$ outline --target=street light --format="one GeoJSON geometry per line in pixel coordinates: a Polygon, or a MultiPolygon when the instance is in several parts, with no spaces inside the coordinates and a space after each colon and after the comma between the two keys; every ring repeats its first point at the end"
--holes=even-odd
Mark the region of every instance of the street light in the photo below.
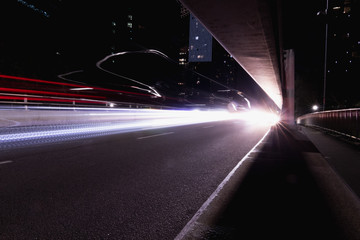
{"type": "Polygon", "coordinates": [[[313,111],[318,111],[319,107],[318,105],[313,105],[312,108],[313,111]]]}
{"type": "Polygon", "coordinates": [[[328,42],[327,44],[328,38],[328,20],[327,16],[328,14],[329,0],[326,0],[326,7],[325,11],[321,12],[318,12],[317,15],[320,16],[322,15],[325,16],[326,25],[325,28],[325,43],[324,60],[324,76],[323,93],[323,103],[322,110],[325,111],[326,97],[326,87],[327,69],[327,54],[328,42]]]}

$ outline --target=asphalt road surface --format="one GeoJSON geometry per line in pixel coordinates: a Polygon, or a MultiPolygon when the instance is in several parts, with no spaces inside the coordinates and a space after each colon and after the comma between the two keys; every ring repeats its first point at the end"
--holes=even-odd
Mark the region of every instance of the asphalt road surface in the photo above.
{"type": "Polygon", "coordinates": [[[93,136],[45,142],[36,142],[0,149],[0,239],[174,239],[196,212],[233,168],[265,134],[269,127],[247,124],[242,121],[227,121],[139,131],[130,133],[110,133],[100,136],[93,136]]]}

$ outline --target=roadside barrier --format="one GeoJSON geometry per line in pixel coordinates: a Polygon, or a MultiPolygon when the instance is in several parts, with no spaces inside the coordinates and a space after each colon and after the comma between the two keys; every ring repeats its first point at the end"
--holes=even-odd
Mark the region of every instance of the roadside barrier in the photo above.
{"type": "Polygon", "coordinates": [[[355,139],[360,140],[360,108],[356,108],[352,109],[335,110],[319,112],[312,113],[301,116],[297,118],[297,123],[302,125],[309,126],[314,126],[318,127],[341,134],[355,139]]]}

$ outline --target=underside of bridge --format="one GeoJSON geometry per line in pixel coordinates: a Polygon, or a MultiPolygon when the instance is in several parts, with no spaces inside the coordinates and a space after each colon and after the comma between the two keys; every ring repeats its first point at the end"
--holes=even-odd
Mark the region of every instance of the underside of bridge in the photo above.
{"type": "Polygon", "coordinates": [[[214,37],[236,60],[268,95],[276,104],[281,109],[283,104],[282,89],[283,76],[282,57],[280,30],[278,22],[279,7],[279,1],[275,0],[180,0],[192,13],[208,30],[214,37]]]}

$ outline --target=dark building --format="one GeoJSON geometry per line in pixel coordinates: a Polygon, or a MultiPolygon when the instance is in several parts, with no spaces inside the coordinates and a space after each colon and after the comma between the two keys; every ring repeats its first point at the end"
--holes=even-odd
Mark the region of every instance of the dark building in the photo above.
{"type": "Polygon", "coordinates": [[[360,2],[357,0],[329,0],[328,19],[328,48],[327,71],[326,105],[326,109],[336,109],[343,108],[360,107],[360,95],[357,89],[360,78],[360,33],[359,29],[360,23],[360,2]]]}
{"type": "Polygon", "coordinates": [[[212,58],[212,36],[206,29],[199,21],[197,18],[196,18],[191,14],[190,13],[189,35],[189,62],[211,62],[212,58]]]}

